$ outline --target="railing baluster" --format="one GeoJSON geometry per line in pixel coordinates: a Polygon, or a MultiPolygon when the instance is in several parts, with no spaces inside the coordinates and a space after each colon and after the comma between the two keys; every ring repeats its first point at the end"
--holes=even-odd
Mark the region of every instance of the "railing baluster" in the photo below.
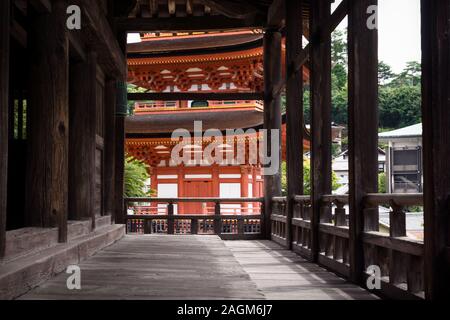
{"type": "Polygon", "coordinates": [[[393,237],[402,237],[406,236],[406,215],[405,211],[404,206],[397,205],[394,201],[390,201],[390,204],[392,209],[389,214],[390,226],[390,236],[393,237]]]}

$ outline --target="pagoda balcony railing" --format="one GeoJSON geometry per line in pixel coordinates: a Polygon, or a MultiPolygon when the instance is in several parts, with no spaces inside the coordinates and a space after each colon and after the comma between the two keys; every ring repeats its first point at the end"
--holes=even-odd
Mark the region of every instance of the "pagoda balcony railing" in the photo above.
{"type": "Polygon", "coordinates": [[[217,234],[223,239],[256,239],[261,238],[261,230],[263,198],[124,198],[124,212],[127,222],[127,232],[135,234],[151,234],[155,233],[172,234],[217,234]],[[190,209],[184,208],[187,213],[176,213],[180,206],[194,203],[199,204],[199,209],[190,209]],[[191,215],[191,211],[199,211],[191,215]]]}
{"type": "Polygon", "coordinates": [[[263,108],[263,102],[258,100],[227,100],[225,101],[208,101],[208,106],[202,107],[182,107],[181,101],[155,101],[144,103],[135,103],[135,113],[146,112],[152,112],[172,110],[187,110],[185,109],[199,110],[207,108],[225,108],[230,107],[253,108],[263,108]]]}
{"type": "MultiPolygon", "coordinates": [[[[378,267],[380,272],[381,293],[391,298],[424,298],[424,280],[423,241],[407,237],[406,220],[406,208],[413,206],[423,206],[423,194],[368,194],[364,199],[364,216],[371,215],[378,215],[380,206],[390,207],[389,216],[389,231],[364,231],[362,235],[362,243],[364,254],[364,263],[365,271],[370,266],[378,267]]],[[[350,271],[350,240],[348,208],[349,199],[347,195],[324,195],[321,200],[320,216],[318,228],[317,263],[345,277],[349,277],[350,271]]],[[[311,242],[311,229],[312,209],[310,196],[295,196],[291,226],[292,238],[291,249],[309,260],[313,257],[311,242]]],[[[272,203],[271,227],[272,239],[283,246],[287,246],[287,199],[283,197],[274,197],[272,203]]],[[[364,278],[368,277],[370,273],[364,272],[364,278]]]]}

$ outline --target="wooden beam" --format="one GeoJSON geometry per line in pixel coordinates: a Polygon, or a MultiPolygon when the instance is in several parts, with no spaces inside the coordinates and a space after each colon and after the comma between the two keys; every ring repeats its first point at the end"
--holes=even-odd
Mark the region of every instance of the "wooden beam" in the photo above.
{"type": "MultiPolygon", "coordinates": [[[[286,3],[285,5],[286,0],[273,0],[273,1],[268,10],[267,19],[267,27],[269,28],[278,30],[282,28],[285,24],[286,12],[285,13],[286,3]]],[[[298,17],[300,20],[302,16],[302,12],[301,11],[299,14],[298,12],[298,17]]]]}
{"type": "Polygon", "coordinates": [[[258,18],[245,20],[229,18],[224,16],[187,16],[189,17],[151,18],[116,18],[116,24],[119,31],[136,32],[152,32],[156,31],[163,32],[192,31],[215,30],[221,30],[241,28],[262,28],[264,24],[263,20],[258,18]]]}
{"type": "Polygon", "coordinates": [[[228,17],[238,19],[248,19],[252,18],[259,13],[259,10],[253,5],[243,1],[235,2],[227,2],[220,0],[199,0],[200,3],[228,17]]]}
{"type": "MultiPolygon", "coordinates": [[[[343,0],[335,10],[326,24],[326,27],[319,30],[320,34],[313,36],[312,41],[320,41],[325,38],[333,32],[343,19],[347,16],[348,10],[348,0],[343,0]]],[[[310,56],[311,46],[311,41],[297,55],[295,59],[291,62],[292,66],[287,67],[290,71],[288,78],[299,72],[302,67],[308,60],[310,56]]],[[[275,95],[281,92],[285,87],[286,83],[284,81],[274,88],[272,95],[275,95]]]]}
{"type": "Polygon", "coordinates": [[[312,159],[311,164],[312,180],[312,206],[311,229],[311,256],[313,261],[317,261],[319,252],[319,225],[323,218],[325,222],[332,222],[326,217],[326,212],[321,212],[321,199],[323,195],[331,194],[332,188],[331,175],[332,171],[331,164],[331,35],[329,32],[321,34],[320,30],[325,26],[329,24],[331,10],[329,1],[316,1],[311,4],[311,26],[312,34],[322,36],[311,43],[311,108],[312,112],[311,129],[312,146],[311,151],[312,159]]]}
{"type": "Polygon", "coordinates": [[[98,61],[101,67],[106,73],[119,77],[125,77],[127,72],[126,69],[126,61],[125,57],[120,49],[119,45],[108,20],[100,6],[99,1],[85,0],[72,0],[71,3],[80,6],[83,14],[81,30],[75,30],[70,32],[79,33],[90,40],[91,49],[98,53],[98,61]]]}
{"type": "Polygon", "coordinates": [[[327,24],[327,28],[324,28],[323,32],[325,32],[325,36],[332,33],[338,26],[347,15],[348,13],[348,8],[349,0],[343,0],[333,12],[327,24]]]}
{"type": "Polygon", "coordinates": [[[30,25],[28,41],[29,55],[35,58],[30,59],[30,80],[28,104],[28,115],[29,123],[27,171],[26,186],[26,206],[27,222],[28,226],[53,227],[59,227],[59,242],[67,242],[68,184],[69,118],[69,49],[66,22],[67,0],[54,0],[52,4],[52,12],[48,14],[30,14],[29,19],[30,25]]]}
{"type": "Polygon", "coordinates": [[[450,167],[450,147],[448,143],[450,137],[450,1],[422,0],[421,5],[422,27],[422,105],[423,139],[424,191],[424,231],[425,291],[427,299],[446,301],[450,295],[450,261],[446,259],[450,245],[450,217],[449,213],[450,167]]]}
{"type": "Polygon", "coordinates": [[[105,213],[108,215],[114,216],[115,202],[115,186],[114,182],[115,170],[115,114],[116,92],[116,80],[110,79],[106,81],[105,88],[105,112],[104,119],[105,123],[104,125],[105,129],[104,146],[104,179],[105,177],[104,186],[104,203],[105,213]]]}
{"type": "MultiPolygon", "coordinates": [[[[264,35],[264,86],[265,92],[273,92],[273,88],[281,82],[282,75],[281,66],[281,43],[282,37],[280,32],[276,31],[267,30],[264,35]]],[[[264,127],[267,131],[267,141],[265,142],[267,154],[272,156],[271,151],[272,143],[271,139],[272,135],[272,130],[278,130],[279,136],[278,147],[277,149],[279,162],[281,162],[281,125],[282,121],[281,112],[281,97],[279,94],[275,96],[268,94],[264,97],[264,127]]],[[[270,239],[271,235],[271,218],[272,198],[276,196],[281,196],[281,166],[278,162],[278,171],[273,174],[269,174],[265,167],[263,168],[264,172],[264,195],[265,199],[264,206],[264,222],[262,225],[263,229],[262,233],[264,237],[270,239]]],[[[270,165],[273,166],[272,162],[270,165]]]]}
{"type": "Polygon", "coordinates": [[[362,235],[364,231],[378,231],[378,210],[364,210],[363,199],[367,193],[377,193],[378,175],[378,30],[367,28],[367,8],[372,5],[377,5],[377,0],[349,0],[348,52],[349,64],[349,129],[349,205],[350,209],[349,220],[349,229],[350,279],[356,283],[362,284],[364,269],[364,257],[362,235]]]}
{"type": "MultiPolygon", "coordinates": [[[[287,181],[288,185],[287,190],[287,215],[286,234],[287,248],[292,249],[292,221],[295,203],[294,196],[303,194],[303,71],[301,67],[299,72],[293,73],[292,70],[287,70],[286,75],[286,149],[287,181]]],[[[302,40],[303,28],[302,13],[304,2],[300,1],[286,1],[286,65],[291,66],[296,57],[302,50],[302,40]]]]}
{"type": "Polygon", "coordinates": [[[26,48],[27,46],[27,31],[15,20],[13,20],[10,29],[11,36],[17,41],[22,48],[26,48]]]}
{"type": "Polygon", "coordinates": [[[52,9],[52,6],[50,0],[29,0],[30,5],[35,9],[37,13],[50,13],[52,9]]]}
{"type": "Polygon", "coordinates": [[[70,129],[69,140],[70,144],[69,173],[69,210],[71,220],[80,220],[84,218],[92,218],[92,230],[95,226],[95,176],[96,172],[95,165],[96,139],[96,114],[97,92],[96,88],[97,82],[97,55],[93,52],[88,52],[86,61],[71,65],[70,101],[70,129]]]}
{"type": "Polygon", "coordinates": [[[226,100],[264,100],[264,94],[259,92],[245,92],[215,93],[183,92],[175,92],[171,93],[128,93],[128,101],[168,101],[191,100],[215,100],[219,101],[226,100]]]}
{"type": "Polygon", "coordinates": [[[6,230],[7,204],[7,188],[8,166],[8,154],[9,106],[10,57],[10,42],[11,0],[4,0],[0,2],[0,30],[2,30],[0,34],[0,119],[0,258],[4,256],[5,252],[6,230]]]}
{"type": "Polygon", "coordinates": [[[79,62],[81,61],[85,61],[87,59],[86,54],[86,49],[84,45],[83,41],[81,41],[80,36],[79,34],[71,33],[69,33],[69,40],[70,52],[69,52],[71,59],[72,59],[79,62]]]}

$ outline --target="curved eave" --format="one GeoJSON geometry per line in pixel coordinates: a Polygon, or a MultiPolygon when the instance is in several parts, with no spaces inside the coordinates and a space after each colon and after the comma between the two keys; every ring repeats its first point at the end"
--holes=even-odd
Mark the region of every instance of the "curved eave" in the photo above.
{"type": "Polygon", "coordinates": [[[214,35],[194,38],[182,37],[179,38],[161,39],[128,44],[127,50],[129,55],[134,55],[139,54],[143,55],[148,54],[166,53],[175,52],[187,52],[195,50],[201,50],[213,48],[227,51],[231,47],[247,45],[259,43],[262,38],[262,34],[236,34],[234,35],[214,35]]]}
{"type": "Polygon", "coordinates": [[[134,135],[139,134],[162,133],[160,134],[170,133],[177,129],[185,129],[190,132],[194,132],[194,121],[202,121],[202,130],[214,129],[223,130],[229,129],[257,127],[263,122],[263,113],[258,107],[245,110],[232,110],[217,112],[197,112],[190,110],[180,113],[179,111],[176,115],[168,113],[150,114],[140,115],[127,117],[125,121],[125,130],[127,134],[134,135]]]}

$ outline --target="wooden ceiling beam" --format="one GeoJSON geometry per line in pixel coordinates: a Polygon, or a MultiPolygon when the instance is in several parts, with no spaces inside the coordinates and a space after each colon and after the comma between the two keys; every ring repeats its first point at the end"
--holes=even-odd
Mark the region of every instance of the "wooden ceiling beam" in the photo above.
{"type": "Polygon", "coordinates": [[[186,12],[188,16],[193,14],[193,7],[192,0],[186,0],[186,12]]]}
{"type": "Polygon", "coordinates": [[[226,16],[231,18],[242,19],[248,19],[262,13],[257,8],[250,4],[243,1],[234,1],[212,0],[200,0],[198,1],[204,5],[206,10],[206,6],[207,7],[220,13],[226,16]]]}
{"type": "Polygon", "coordinates": [[[52,8],[50,0],[29,0],[30,5],[39,13],[47,13],[51,12],[52,8]]]}
{"type": "Polygon", "coordinates": [[[91,42],[93,45],[92,49],[98,53],[99,57],[98,61],[104,70],[109,72],[108,74],[123,78],[126,76],[126,60],[123,54],[116,37],[111,28],[108,21],[102,12],[97,1],[87,0],[71,0],[73,4],[80,6],[83,11],[83,27],[80,31],[84,37],[93,37],[91,42]]]}
{"type": "Polygon", "coordinates": [[[280,29],[284,26],[285,22],[285,1],[287,0],[274,0],[270,6],[268,11],[267,18],[267,27],[271,29],[275,29],[279,30],[280,29]]]}
{"type": "Polygon", "coordinates": [[[210,16],[196,17],[192,16],[180,18],[176,17],[166,18],[116,18],[115,22],[118,30],[130,32],[152,32],[156,31],[165,32],[188,31],[217,30],[235,29],[244,28],[262,28],[264,25],[264,21],[258,18],[252,19],[235,19],[219,15],[217,16],[210,16]]]}
{"type": "MultiPolygon", "coordinates": [[[[348,11],[348,0],[343,0],[340,4],[335,10],[331,16],[328,24],[322,30],[322,34],[316,36],[316,39],[313,38],[312,41],[320,41],[326,36],[332,33],[347,15],[348,11]]],[[[301,67],[308,61],[310,53],[311,47],[311,43],[310,41],[297,56],[295,60],[293,68],[290,70],[293,70],[292,74],[288,75],[290,77],[294,74],[300,71],[301,67]]],[[[285,87],[286,82],[285,78],[281,83],[273,88],[272,96],[275,96],[281,92],[285,87]]],[[[276,2],[277,0],[273,1],[276,2]]]]}
{"type": "Polygon", "coordinates": [[[170,16],[174,16],[176,12],[176,4],[175,0],[168,0],[168,11],[170,16]]]}

